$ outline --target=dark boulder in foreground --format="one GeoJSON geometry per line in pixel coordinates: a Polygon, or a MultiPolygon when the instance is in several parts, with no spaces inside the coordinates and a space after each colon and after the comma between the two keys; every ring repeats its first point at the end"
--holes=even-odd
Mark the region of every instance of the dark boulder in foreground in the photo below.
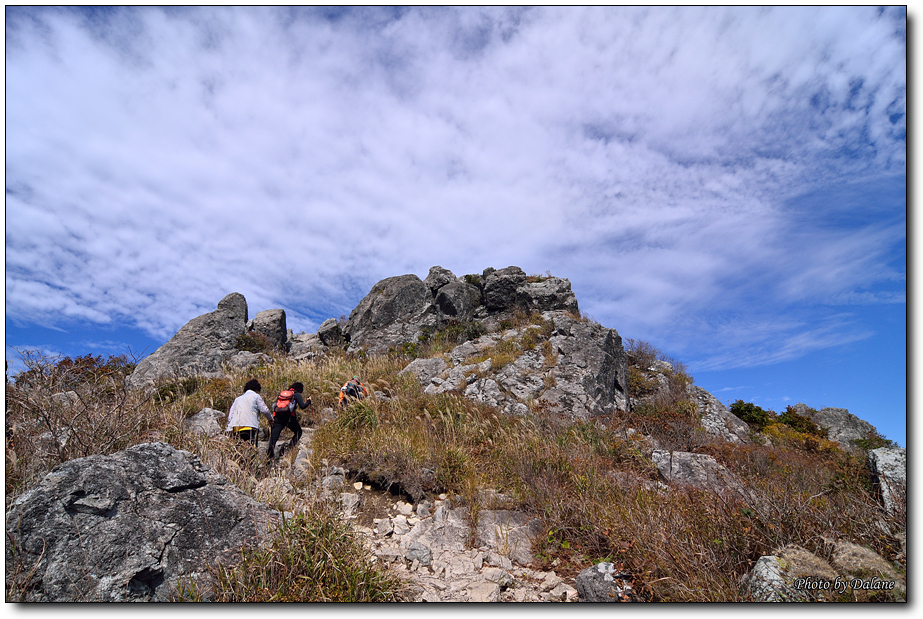
{"type": "Polygon", "coordinates": [[[257,543],[265,536],[279,513],[253,500],[189,452],[177,450],[164,443],[144,443],[108,456],[97,455],[69,461],[53,469],[36,487],[20,496],[7,513],[6,579],[8,591],[34,567],[34,573],[25,587],[24,601],[167,601],[178,586],[195,579],[198,591],[205,593],[209,563],[236,560],[242,546],[257,543]],[[26,570],[17,569],[17,560],[26,570]]]}

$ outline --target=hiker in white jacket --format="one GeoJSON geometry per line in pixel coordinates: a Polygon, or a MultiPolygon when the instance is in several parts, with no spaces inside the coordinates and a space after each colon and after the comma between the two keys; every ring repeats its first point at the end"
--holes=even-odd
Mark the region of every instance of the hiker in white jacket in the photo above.
{"type": "Polygon", "coordinates": [[[273,421],[273,416],[260,395],[261,386],[257,379],[252,379],[246,383],[243,394],[235,399],[228,414],[228,423],[226,432],[235,434],[240,441],[257,443],[259,432],[259,414],[266,416],[271,425],[273,421]]]}

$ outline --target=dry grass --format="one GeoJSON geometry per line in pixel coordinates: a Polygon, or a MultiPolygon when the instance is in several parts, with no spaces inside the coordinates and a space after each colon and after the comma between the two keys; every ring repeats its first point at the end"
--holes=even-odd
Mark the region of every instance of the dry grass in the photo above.
{"type": "MultiPolygon", "coordinates": [[[[395,602],[408,600],[409,591],[404,583],[385,567],[370,561],[369,554],[355,534],[333,509],[323,503],[317,503],[308,511],[282,522],[266,547],[243,549],[239,562],[232,566],[217,565],[212,570],[216,583],[212,601],[219,602],[395,602]]],[[[204,596],[191,585],[182,590],[176,601],[200,601],[204,596]]]]}

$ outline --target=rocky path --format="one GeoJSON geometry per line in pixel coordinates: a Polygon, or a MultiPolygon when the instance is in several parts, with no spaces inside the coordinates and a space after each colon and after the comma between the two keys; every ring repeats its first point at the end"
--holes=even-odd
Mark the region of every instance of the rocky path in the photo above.
{"type": "MultiPolygon", "coordinates": [[[[338,466],[322,467],[317,483],[321,493],[339,503],[343,516],[363,539],[375,560],[387,564],[411,584],[414,601],[439,602],[573,602],[578,598],[574,580],[562,578],[555,573],[532,569],[531,543],[539,528],[539,523],[524,513],[507,510],[480,510],[476,528],[472,530],[467,508],[454,506],[446,495],[412,504],[367,484],[347,481],[348,472],[338,466]]],[[[295,492],[289,479],[307,479],[315,476],[316,467],[311,463],[313,428],[305,428],[296,456],[283,456],[277,461],[272,474],[258,485],[256,493],[264,498],[295,492]]]]}

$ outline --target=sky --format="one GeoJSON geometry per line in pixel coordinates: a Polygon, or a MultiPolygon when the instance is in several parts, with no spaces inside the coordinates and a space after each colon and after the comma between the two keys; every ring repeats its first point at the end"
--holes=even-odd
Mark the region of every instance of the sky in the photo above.
{"type": "Polygon", "coordinates": [[[292,330],[312,332],[327,318],[347,315],[379,279],[443,266],[460,275],[509,266],[569,278],[583,313],[626,338],[647,341],[686,365],[697,383],[727,404],[741,399],[781,413],[790,404],[847,408],[905,447],[907,423],[907,262],[906,13],[904,8],[832,7],[246,8],[91,8],[6,7],[5,357],[15,372],[23,348],[64,355],[150,354],[193,317],[211,311],[230,291],[245,294],[250,315],[282,307],[292,330]]]}

